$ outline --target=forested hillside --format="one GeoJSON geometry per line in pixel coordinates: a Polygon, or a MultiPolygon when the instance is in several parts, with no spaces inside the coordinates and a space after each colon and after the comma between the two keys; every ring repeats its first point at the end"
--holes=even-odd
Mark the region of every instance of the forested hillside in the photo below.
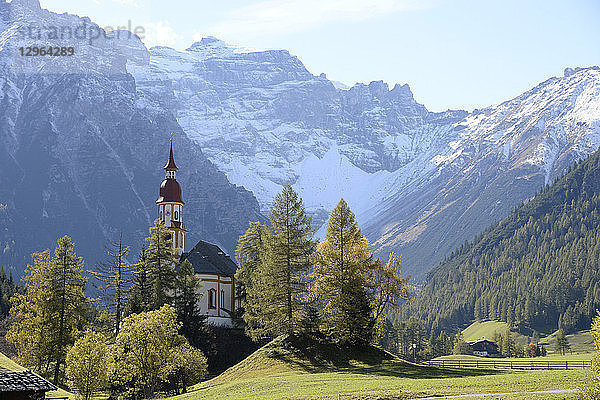
{"type": "Polygon", "coordinates": [[[563,177],[511,213],[506,219],[492,226],[471,242],[464,245],[429,273],[424,287],[411,304],[404,308],[403,313],[419,317],[435,330],[457,328],[473,320],[492,319],[505,321],[514,326],[548,332],[560,327],[568,331],[589,328],[595,310],[600,307],[600,181],[600,152],[596,152],[587,159],[581,162],[563,177]]]}

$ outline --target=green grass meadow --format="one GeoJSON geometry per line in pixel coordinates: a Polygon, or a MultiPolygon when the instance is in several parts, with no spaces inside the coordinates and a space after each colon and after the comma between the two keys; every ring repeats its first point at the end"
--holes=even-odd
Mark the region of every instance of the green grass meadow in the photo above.
{"type": "MultiPolygon", "coordinates": [[[[413,399],[454,395],[499,393],[498,395],[474,396],[468,399],[526,399],[538,400],[578,399],[578,393],[530,393],[538,391],[578,389],[584,386],[590,377],[590,371],[581,369],[540,371],[498,370],[429,367],[401,360],[389,353],[371,346],[351,347],[323,343],[311,339],[295,337],[280,337],[258,350],[250,356],[215,378],[189,388],[187,393],[173,397],[168,400],[245,400],[249,399],[272,400],[285,399],[374,400],[413,399]]],[[[25,369],[6,357],[0,354],[0,372],[20,371],[25,369]]],[[[590,360],[591,353],[562,356],[551,355],[538,359],[559,360],[590,360]]],[[[47,399],[75,399],[76,396],[63,390],[48,392],[47,399]]],[[[480,357],[464,356],[445,356],[437,359],[460,360],[476,360],[480,357]]],[[[106,399],[106,395],[101,395],[94,400],[106,399]]]]}
{"type": "MultiPolygon", "coordinates": [[[[484,393],[526,392],[567,389],[576,389],[584,385],[589,377],[589,370],[549,371],[520,371],[447,368],[428,367],[403,361],[386,352],[370,347],[359,349],[340,348],[330,345],[279,338],[260,349],[245,360],[216,377],[190,388],[188,393],[169,399],[174,400],[221,399],[237,400],[248,399],[359,399],[363,400],[388,399],[410,399],[437,396],[484,393]]],[[[496,398],[567,399],[577,399],[577,393],[544,394],[501,395],[496,398]]]]}

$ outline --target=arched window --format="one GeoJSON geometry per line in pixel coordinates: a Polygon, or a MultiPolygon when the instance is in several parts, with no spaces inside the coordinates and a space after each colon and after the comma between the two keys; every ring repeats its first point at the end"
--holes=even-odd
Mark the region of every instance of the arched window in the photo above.
{"type": "Polygon", "coordinates": [[[174,214],[174,220],[177,221],[178,221],[178,211],[175,211],[174,214]]]}
{"type": "Polygon", "coordinates": [[[225,300],[225,293],[223,289],[221,291],[221,299],[220,308],[224,308],[225,300]]]}
{"type": "Polygon", "coordinates": [[[214,289],[209,289],[208,292],[208,308],[211,309],[216,309],[216,290],[214,289]]]}
{"type": "Polygon", "coordinates": [[[162,220],[163,220],[163,213],[161,209],[159,212],[159,219],[162,220]]]}

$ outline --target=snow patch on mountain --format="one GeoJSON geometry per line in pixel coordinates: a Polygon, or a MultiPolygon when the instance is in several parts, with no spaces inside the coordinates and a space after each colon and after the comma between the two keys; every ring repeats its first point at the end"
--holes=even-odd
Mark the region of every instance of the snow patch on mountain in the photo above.
{"type": "MultiPolygon", "coordinates": [[[[392,88],[380,81],[346,87],[327,79],[326,74],[312,75],[298,59],[285,50],[265,50],[239,49],[212,38],[206,38],[182,52],[163,47],[152,48],[149,67],[132,65],[129,71],[134,75],[140,91],[165,100],[161,105],[171,110],[188,136],[200,145],[207,156],[234,183],[252,191],[260,203],[262,212],[267,214],[272,200],[285,184],[291,183],[302,197],[317,226],[325,222],[329,212],[342,196],[355,212],[359,223],[375,236],[371,240],[377,247],[397,237],[409,237],[412,244],[436,226],[426,221],[459,205],[467,211],[478,201],[476,192],[469,203],[436,201],[427,203],[449,191],[488,187],[492,182],[479,182],[485,171],[497,175],[516,168],[534,167],[521,175],[531,182],[536,170],[547,184],[560,175],[570,160],[580,159],[600,146],[600,70],[596,68],[572,69],[562,77],[549,79],[514,99],[470,113],[463,111],[431,112],[416,102],[408,85],[395,84],[392,88]],[[400,217],[394,210],[404,202],[407,208],[400,217]],[[406,225],[406,231],[391,232],[402,227],[406,225]],[[400,224],[398,218],[408,219],[400,224]]],[[[500,214],[503,209],[495,204],[489,206],[500,214]]],[[[520,195],[506,192],[512,202],[520,195]]],[[[325,226],[318,233],[323,236],[325,226]]]]}

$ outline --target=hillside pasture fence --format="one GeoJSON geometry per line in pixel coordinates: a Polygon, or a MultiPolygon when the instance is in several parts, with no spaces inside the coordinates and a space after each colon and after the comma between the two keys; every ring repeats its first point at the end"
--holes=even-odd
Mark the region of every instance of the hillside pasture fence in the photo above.
{"type": "Polygon", "coordinates": [[[494,369],[510,369],[533,370],[563,370],[587,368],[591,367],[591,361],[587,360],[537,360],[533,359],[513,360],[491,359],[483,359],[479,360],[432,360],[423,362],[425,365],[446,368],[471,368],[494,369]]]}

